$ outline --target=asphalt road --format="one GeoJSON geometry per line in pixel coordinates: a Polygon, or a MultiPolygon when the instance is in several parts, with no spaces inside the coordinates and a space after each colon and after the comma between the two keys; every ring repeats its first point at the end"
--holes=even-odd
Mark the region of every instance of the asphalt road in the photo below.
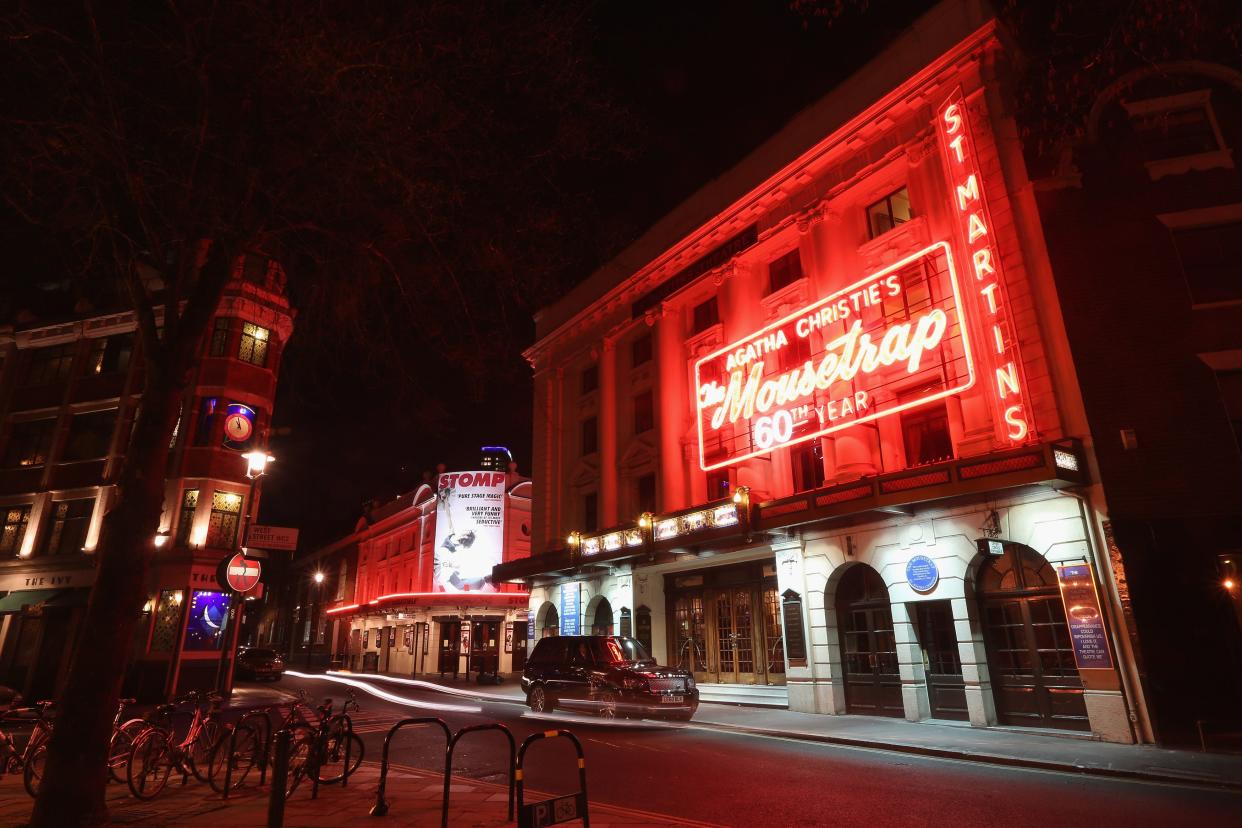
{"type": "MultiPolygon", "coordinates": [[[[1196,826],[1242,826],[1242,793],[1166,784],[1154,784],[1006,767],[712,730],[694,725],[651,726],[622,721],[613,726],[575,714],[534,717],[519,704],[477,701],[375,681],[372,686],[405,702],[356,692],[363,711],[355,719],[366,744],[366,759],[378,761],[386,728],[403,717],[438,715],[453,729],[488,722],[504,723],[519,742],[529,734],[559,726],[573,731],[584,743],[590,800],[726,826],[995,826],[1196,826]],[[427,709],[427,704],[472,707],[479,712],[427,709]]],[[[532,790],[565,794],[577,788],[576,766],[567,739],[535,744],[527,755],[526,785],[532,790]]],[[[455,752],[454,773],[502,783],[508,744],[499,733],[467,734],[455,752]]],[[[403,729],[392,749],[393,763],[442,771],[444,738],[429,728],[403,729]]],[[[345,688],[319,680],[286,676],[277,686],[289,691],[303,686],[315,697],[341,697],[345,688]]]]}

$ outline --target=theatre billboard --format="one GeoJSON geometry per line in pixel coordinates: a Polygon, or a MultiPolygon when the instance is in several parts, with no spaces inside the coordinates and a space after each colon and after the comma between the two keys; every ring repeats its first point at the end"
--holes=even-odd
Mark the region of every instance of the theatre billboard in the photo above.
{"type": "Polygon", "coordinates": [[[502,561],[504,541],[505,472],[479,471],[441,473],[438,483],[435,533],[434,592],[495,591],[491,579],[492,568],[502,561]]]}

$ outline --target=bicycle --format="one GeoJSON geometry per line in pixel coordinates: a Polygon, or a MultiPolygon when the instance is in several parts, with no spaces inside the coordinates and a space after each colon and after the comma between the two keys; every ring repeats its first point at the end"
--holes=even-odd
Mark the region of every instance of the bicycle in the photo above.
{"type": "Polygon", "coordinates": [[[289,779],[285,796],[291,796],[305,777],[313,775],[319,784],[333,784],[341,781],[356,771],[363,759],[364,746],[360,737],[352,731],[349,714],[360,709],[353,692],[349,691],[340,713],[333,716],[331,699],[327,699],[317,710],[319,717],[318,725],[310,732],[307,724],[294,724],[295,733],[289,760],[289,779]]]}
{"type": "Polygon", "coordinates": [[[109,741],[108,768],[110,780],[119,784],[126,781],[124,770],[127,764],[133,741],[149,724],[144,718],[133,718],[122,722],[125,707],[136,703],[136,699],[128,698],[119,699],[118,708],[113,720],[113,731],[109,741]]]}
{"type": "Polygon", "coordinates": [[[151,800],[163,790],[173,769],[181,771],[184,780],[191,775],[203,782],[208,782],[207,773],[210,755],[222,736],[224,727],[215,719],[223,697],[215,693],[204,694],[192,692],[169,704],[158,705],[154,717],[163,719],[164,724],[150,724],[135,737],[128,757],[126,777],[131,793],[138,799],[151,800]],[[194,714],[188,731],[180,742],[174,743],[171,715],[179,704],[194,703],[194,714]],[[208,710],[204,711],[203,701],[208,703],[208,710]]]}
{"type": "MultiPolygon", "coordinates": [[[[39,784],[42,778],[46,760],[47,744],[53,729],[51,714],[56,704],[51,700],[38,701],[34,707],[11,708],[0,714],[0,721],[7,720],[13,721],[26,714],[34,713],[35,717],[32,731],[21,751],[17,751],[13,738],[0,729],[0,774],[14,774],[21,772],[23,776],[23,787],[32,798],[37,796],[39,784]]],[[[14,702],[21,700],[17,697],[14,702]]]]}

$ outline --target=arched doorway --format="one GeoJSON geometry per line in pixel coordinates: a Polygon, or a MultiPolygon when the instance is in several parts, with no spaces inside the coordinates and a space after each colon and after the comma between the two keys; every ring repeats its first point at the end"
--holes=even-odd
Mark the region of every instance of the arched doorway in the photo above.
{"type": "Polygon", "coordinates": [[[559,614],[554,604],[546,601],[537,614],[537,627],[539,631],[539,638],[559,635],[559,614]]]}
{"type": "Polygon", "coordinates": [[[613,635],[613,611],[610,603],[605,597],[600,597],[595,607],[592,618],[591,635],[613,635]]]}
{"type": "Polygon", "coordinates": [[[976,579],[997,716],[1000,724],[1089,730],[1089,725],[1083,692],[1054,569],[1040,554],[1019,544],[1006,544],[1004,555],[987,558],[980,566],[976,579]]]}
{"type": "Polygon", "coordinates": [[[867,565],[855,565],[845,572],[837,589],[836,607],[842,656],[846,713],[901,717],[904,713],[890,602],[886,585],[878,573],[867,565]]]}

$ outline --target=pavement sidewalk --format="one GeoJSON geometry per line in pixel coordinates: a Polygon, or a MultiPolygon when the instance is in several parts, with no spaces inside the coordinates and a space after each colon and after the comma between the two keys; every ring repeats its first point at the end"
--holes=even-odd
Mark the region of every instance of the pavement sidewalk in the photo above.
{"type": "MultiPolygon", "coordinates": [[[[1086,734],[1005,727],[978,728],[963,722],[938,721],[910,722],[898,719],[851,715],[828,715],[703,702],[688,727],[711,730],[723,730],[984,763],[1168,783],[1193,784],[1242,790],[1242,755],[1179,750],[1102,742],[1086,734]]],[[[523,696],[516,684],[479,685],[471,681],[421,681],[417,684],[465,699],[472,698],[489,701],[522,702],[523,696]]],[[[377,680],[391,689],[394,685],[377,674],[350,674],[354,679],[377,680]]]]}
{"type": "MultiPolygon", "coordinates": [[[[304,783],[286,803],[284,828],[336,828],[356,823],[381,828],[388,826],[440,826],[443,775],[404,766],[390,768],[386,786],[387,815],[373,818],[367,814],[375,803],[379,772],[378,764],[366,762],[350,780],[348,786],[321,786],[318,798],[312,801],[309,783],[304,783]]],[[[188,826],[245,828],[267,825],[270,786],[247,785],[224,800],[208,787],[192,781],[184,787],[173,780],[157,799],[145,802],[132,798],[123,786],[109,785],[107,800],[111,823],[155,828],[188,826]]],[[[454,776],[450,798],[449,825],[458,828],[486,828],[515,825],[507,819],[507,787],[454,776]]],[[[594,828],[669,826],[701,828],[710,824],[617,807],[590,803],[589,815],[594,828]]],[[[14,779],[0,786],[0,826],[19,826],[29,818],[32,802],[14,779]]],[[[549,794],[527,790],[527,802],[548,799],[549,794]]]]}

